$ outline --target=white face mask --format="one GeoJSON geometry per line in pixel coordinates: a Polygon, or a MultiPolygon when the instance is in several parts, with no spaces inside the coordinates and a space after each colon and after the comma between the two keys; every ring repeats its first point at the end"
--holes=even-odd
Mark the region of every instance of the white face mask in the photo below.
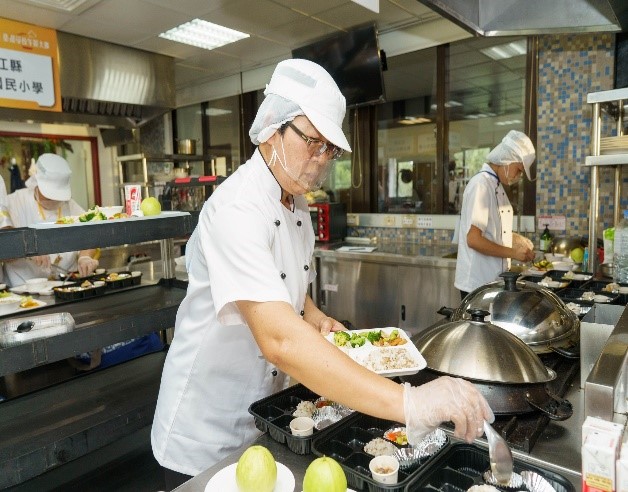
{"type": "Polygon", "coordinates": [[[321,188],[322,185],[333,167],[335,160],[331,159],[328,160],[323,157],[314,158],[310,157],[300,161],[291,161],[289,164],[286,157],[285,150],[283,143],[283,137],[281,137],[281,143],[283,158],[281,159],[273,144],[272,153],[269,162],[269,166],[273,166],[275,162],[279,162],[285,173],[295,182],[307,192],[315,191],[321,188]]]}
{"type": "Polygon", "coordinates": [[[516,176],[512,176],[514,177],[512,178],[509,177],[510,173],[511,164],[510,164],[506,166],[505,180],[507,185],[510,186],[514,185],[521,181],[521,180],[523,176],[523,172],[521,172],[517,174],[517,171],[515,171],[516,176]]]}

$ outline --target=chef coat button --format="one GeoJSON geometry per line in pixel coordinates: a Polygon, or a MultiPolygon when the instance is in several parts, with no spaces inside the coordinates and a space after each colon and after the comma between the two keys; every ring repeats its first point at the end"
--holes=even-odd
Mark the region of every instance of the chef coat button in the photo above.
{"type": "Polygon", "coordinates": [[[307,271],[309,270],[309,265],[304,265],[304,270],[307,271]]]}
{"type": "Polygon", "coordinates": [[[301,310],[300,313],[301,316],[304,316],[304,310],[301,310]]]}
{"type": "Polygon", "coordinates": [[[278,373],[276,369],[273,369],[271,373],[273,377],[274,376],[277,376],[278,373]]]}
{"type": "Polygon", "coordinates": [[[279,221],[281,220],[276,219],[278,220],[275,220],[274,224],[277,226],[279,226],[281,222],[279,221]]]}
{"type": "Polygon", "coordinates": [[[297,226],[299,226],[299,228],[302,224],[302,221],[300,220],[298,221],[297,222],[297,226]]]}
{"type": "Polygon", "coordinates": [[[280,275],[282,279],[285,279],[286,278],[286,274],[282,272],[281,275],[280,275]]]}

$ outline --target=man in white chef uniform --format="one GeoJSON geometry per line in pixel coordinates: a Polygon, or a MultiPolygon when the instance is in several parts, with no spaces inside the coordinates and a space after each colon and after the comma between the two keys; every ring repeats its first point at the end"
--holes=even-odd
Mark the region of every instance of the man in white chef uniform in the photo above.
{"type": "MultiPolygon", "coordinates": [[[[0,175],[0,229],[9,228],[13,226],[8,210],[7,205],[7,194],[4,179],[0,175]]],[[[1,285],[4,281],[3,262],[0,262],[0,283],[1,285]]]]}
{"type": "Polygon", "coordinates": [[[312,261],[315,240],[304,194],[319,188],[337,156],[351,149],[342,130],[346,102],[332,78],[322,67],[309,61],[296,59],[279,62],[265,91],[265,97],[249,132],[252,142],[259,146],[252,157],[216,189],[201,211],[199,221],[185,251],[190,286],[177,314],[174,338],[165,363],[151,437],[154,455],[165,471],[168,490],[226,457],[243,445],[252,443],[259,433],[248,410],[250,403],[286,388],[289,375],[321,395],[367,414],[406,423],[410,443],[416,443],[443,421],[453,420],[459,437],[471,440],[481,434],[483,420],[492,421],[493,415],[486,402],[472,384],[456,378],[441,378],[422,386],[400,385],[359,365],[321,336],[344,327],[318,309],[306,292],[315,274],[312,261]]]}
{"type": "Polygon", "coordinates": [[[454,285],[461,291],[461,298],[482,285],[496,280],[499,274],[509,269],[511,258],[524,262],[533,260],[535,256],[532,242],[523,236],[513,232],[513,210],[504,187],[517,184],[525,173],[530,180],[530,168],[535,159],[535,149],[529,137],[520,131],[511,130],[494,149],[489,152],[483,165],[478,173],[472,177],[464,191],[461,213],[457,259],[454,285]]]}
{"type": "MultiPolygon", "coordinates": [[[[46,153],[39,157],[35,165],[35,174],[31,176],[27,182],[29,186],[9,194],[7,198],[8,210],[14,227],[24,227],[41,222],[54,222],[64,216],[76,216],[85,212],[71,197],[71,188],[70,184],[71,170],[65,159],[55,154],[46,153]]],[[[78,271],[82,277],[89,275],[98,267],[98,260],[94,259],[95,249],[66,252],[10,260],[5,263],[5,272],[8,283],[13,287],[23,285],[29,278],[50,277],[52,263],[68,271],[78,271]]]]}

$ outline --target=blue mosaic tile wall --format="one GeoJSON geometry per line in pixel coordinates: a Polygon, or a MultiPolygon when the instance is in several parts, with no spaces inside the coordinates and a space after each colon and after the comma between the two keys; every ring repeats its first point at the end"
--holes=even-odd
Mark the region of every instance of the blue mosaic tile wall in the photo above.
{"type": "MultiPolygon", "coordinates": [[[[614,65],[614,34],[581,34],[541,36],[539,46],[539,61],[537,165],[536,209],[537,215],[564,215],[567,219],[567,231],[556,231],[562,234],[587,236],[589,227],[590,169],[584,166],[585,157],[590,154],[591,132],[591,107],[586,101],[588,93],[613,89],[614,65]]],[[[598,235],[607,227],[612,226],[614,205],[612,201],[614,182],[614,169],[600,167],[600,219],[598,235]]],[[[610,118],[604,118],[602,136],[612,136],[614,123],[610,118]]],[[[620,206],[623,210],[628,207],[628,196],[625,192],[620,206]]],[[[624,172],[624,190],[628,190],[628,167],[624,172]]]]}
{"type": "MultiPolygon", "coordinates": [[[[586,101],[587,93],[613,89],[614,70],[614,35],[604,33],[589,34],[541,36],[539,46],[539,69],[537,138],[537,160],[536,215],[565,215],[567,230],[552,232],[556,235],[587,236],[589,223],[590,169],[584,166],[585,157],[590,153],[591,129],[591,107],[586,101]]],[[[347,234],[354,236],[375,236],[392,240],[445,244],[451,242],[452,230],[350,227],[347,234]]],[[[600,168],[600,218],[598,238],[603,229],[612,225],[614,205],[612,201],[614,182],[614,171],[609,168],[600,168]]],[[[628,208],[628,165],[624,169],[623,194],[620,205],[623,210],[628,208]]],[[[603,119],[603,137],[612,135],[614,122],[603,119]]],[[[530,236],[534,243],[538,242],[538,232],[530,236]]]]}

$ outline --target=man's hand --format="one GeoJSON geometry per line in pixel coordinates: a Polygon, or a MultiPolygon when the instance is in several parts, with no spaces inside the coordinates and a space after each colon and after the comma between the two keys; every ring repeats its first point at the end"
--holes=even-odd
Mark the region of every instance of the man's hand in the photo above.
{"type": "Polygon", "coordinates": [[[319,322],[317,327],[322,335],[325,336],[332,332],[337,331],[341,331],[347,329],[341,323],[334,319],[330,317],[323,317],[319,322]]]}

